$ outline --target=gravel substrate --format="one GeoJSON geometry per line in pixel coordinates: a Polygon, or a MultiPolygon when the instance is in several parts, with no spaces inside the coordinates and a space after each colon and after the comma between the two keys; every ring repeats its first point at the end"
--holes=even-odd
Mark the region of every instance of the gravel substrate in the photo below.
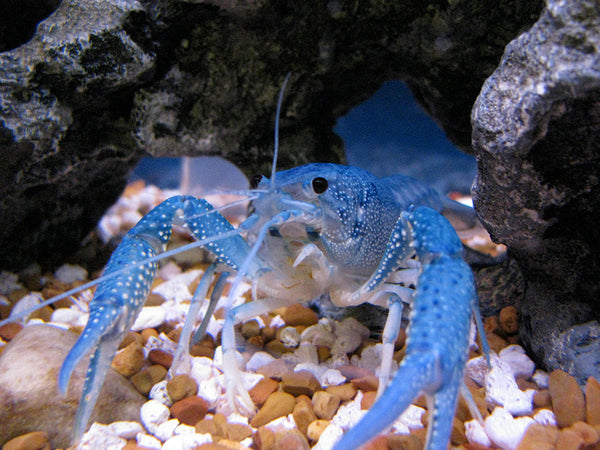
{"type": "MultiPolygon", "coordinates": [[[[368,329],[352,317],[339,321],[319,317],[310,308],[300,305],[280,309],[238,325],[239,360],[244,382],[258,411],[251,419],[232,411],[225,399],[220,333],[223,322],[223,308],[219,304],[209,326],[209,335],[192,349],[189,364],[180,367],[171,379],[166,379],[192,294],[206,266],[202,255],[195,251],[194,256],[185,255],[163,264],[146,305],[113,361],[113,367],[130,381],[141,394],[149,398],[140,410],[140,422],[120,422],[106,425],[94,424],[81,443],[81,448],[220,449],[300,449],[304,448],[329,449],[344,431],[355,424],[375,400],[381,345],[368,329]]],[[[514,307],[506,307],[498,316],[485,318],[485,331],[493,351],[490,371],[473,341],[465,381],[484,419],[483,425],[473,419],[463,399],[459,403],[452,438],[452,447],[476,449],[600,448],[600,384],[591,378],[582,389],[573,378],[560,370],[549,374],[537,369],[518,344],[518,318],[514,307]]],[[[0,318],[6,318],[11,310],[18,310],[88,281],[88,271],[80,266],[63,265],[52,274],[43,274],[34,266],[20,275],[3,272],[0,277],[0,318]]],[[[123,196],[101,221],[98,234],[105,242],[131,226],[154,205],[173,193],[136,183],[128,188],[123,196]]],[[[395,423],[390,431],[369,444],[368,449],[417,449],[423,447],[426,433],[427,414],[425,402],[421,397],[395,423]]],[[[91,299],[91,292],[83,292],[78,301],[64,300],[52,307],[45,307],[31,316],[28,323],[46,322],[77,331],[81,330],[87,319],[85,299],[91,299]]],[[[44,432],[40,430],[5,444],[3,448],[43,448],[44,432]]],[[[0,350],[23,328],[19,323],[0,327],[0,350]]],[[[402,359],[405,336],[403,332],[396,344],[395,364],[402,359]]],[[[237,300],[240,304],[251,299],[250,285],[246,285],[237,300]]],[[[469,240],[491,247],[484,237],[469,235],[469,240]]],[[[178,231],[174,245],[190,239],[178,231]]]]}

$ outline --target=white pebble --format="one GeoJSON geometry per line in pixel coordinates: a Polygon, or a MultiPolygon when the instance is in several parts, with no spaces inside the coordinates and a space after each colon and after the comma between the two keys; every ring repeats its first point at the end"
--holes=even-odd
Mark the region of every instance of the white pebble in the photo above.
{"type": "Polygon", "coordinates": [[[308,342],[316,346],[322,346],[331,347],[331,346],[335,340],[335,336],[332,331],[332,328],[330,324],[318,323],[307,328],[302,332],[301,337],[301,342],[308,342]]]}
{"type": "Polygon", "coordinates": [[[488,436],[494,445],[506,450],[515,450],[519,443],[522,439],[528,426],[535,421],[530,417],[526,416],[515,419],[508,411],[498,406],[485,420],[484,428],[488,436]]]}
{"type": "Polygon", "coordinates": [[[202,444],[212,443],[212,438],[210,434],[186,434],[176,435],[171,438],[164,443],[162,450],[192,450],[199,446],[204,445],[202,444]]]}
{"type": "Polygon", "coordinates": [[[164,404],[156,400],[150,400],[143,404],[140,410],[140,415],[141,421],[145,428],[152,434],[154,434],[158,428],[158,426],[165,422],[169,419],[170,413],[169,408],[164,404]]]}
{"type": "Polygon", "coordinates": [[[554,412],[548,409],[540,409],[533,417],[534,421],[542,425],[557,426],[556,418],[554,412]]]}
{"type": "Polygon", "coordinates": [[[93,423],[88,432],[84,434],[77,447],[78,450],[93,450],[101,448],[108,450],[121,450],[127,443],[127,441],[118,437],[111,431],[107,425],[97,423],[93,423]]]}
{"type": "Polygon", "coordinates": [[[14,273],[6,271],[0,271],[0,292],[5,295],[9,295],[12,291],[23,288],[23,286],[18,280],[18,275],[14,273]]]}
{"type": "Polygon", "coordinates": [[[141,424],[137,422],[127,421],[118,421],[112,423],[108,426],[112,433],[121,438],[127,440],[134,439],[138,433],[143,433],[144,430],[141,424]]]}
{"type": "Polygon", "coordinates": [[[484,428],[478,420],[472,420],[464,423],[465,427],[465,434],[467,438],[470,443],[479,444],[486,447],[491,447],[492,444],[484,428]]]}
{"type": "Polygon", "coordinates": [[[360,390],[353,400],[344,405],[340,406],[340,407],[335,415],[332,419],[332,422],[341,428],[347,430],[357,425],[361,418],[365,415],[367,411],[361,409],[361,403],[363,396],[362,392],[360,390]]]}
{"type": "Polygon", "coordinates": [[[318,377],[319,382],[323,387],[332,386],[336,386],[344,383],[347,379],[339,370],[335,369],[327,369],[322,375],[318,377]]]}
{"type": "Polygon", "coordinates": [[[410,430],[423,428],[422,420],[422,416],[425,414],[426,410],[422,408],[415,405],[410,405],[400,416],[397,420],[397,422],[400,422],[407,426],[410,430]]]}
{"type": "Polygon", "coordinates": [[[75,281],[83,281],[87,279],[88,275],[87,270],[78,265],[64,264],[55,271],[55,277],[60,281],[67,284],[73,283],[75,281]]]}
{"type": "Polygon", "coordinates": [[[522,377],[526,379],[531,377],[533,375],[535,368],[535,364],[526,354],[524,349],[518,345],[510,345],[502,349],[498,357],[503,361],[509,364],[512,369],[512,373],[515,378],[522,377]]]}
{"type": "Polygon", "coordinates": [[[37,307],[42,301],[41,294],[32,293],[22,297],[21,299],[16,302],[11,311],[9,317],[17,317],[23,312],[29,309],[37,307]]]}
{"type": "Polygon", "coordinates": [[[344,433],[342,429],[337,425],[331,422],[325,429],[322,433],[316,445],[311,449],[316,450],[328,450],[332,449],[335,443],[340,440],[344,433]]]}
{"type": "Polygon", "coordinates": [[[217,405],[222,397],[223,390],[216,376],[215,377],[208,379],[203,380],[199,382],[196,380],[198,384],[198,392],[202,393],[202,397],[208,404],[208,409],[214,409],[217,405]]]}
{"type": "Polygon", "coordinates": [[[259,352],[254,353],[246,365],[246,369],[254,372],[263,366],[275,360],[275,358],[269,354],[260,350],[259,352]]]}
{"type": "Polygon", "coordinates": [[[182,270],[177,264],[170,260],[169,262],[162,266],[157,273],[157,277],[163,280],[167,281],[181,274],[182,270]]]}
{"type": "Polygon", "coordinates": [[[520,390],[512,374],[511,369],[506,363],[501,362],[487,374],[485,381],[486,395],[486,401],[492,406],[503,406],[509,412],[515,415],[525,415],[530,414],[533,410],[533,397],[536,391],[530,388],[524,392],[520,390]]]}
{"type": "Polygon", "coordinates": [[[60,308],[53,311],[50,322],[66,324],[73,326],[78,326],[85,325],[89,316],[89,314],[75,308],[60,308]]]}
{"type": "Polygon", "coordinates": [[[335,322],[334,331],[336,338],[331,350],[335,354],[348,354],[353,352],[362,344],[363,340],[370,336],[370,330],[355,319],[349,316],[340,322],[336,323],[335,322]]]}
{"type": "Polygon", "coordinates": [[[279,336],[281,341],[285,346],[293,348],[298,347],[300,340],[300,335],[295,328],[290,326],[285,326],[281,331],[279,336]]]}
{"type": "Polygon", "coordinates": [[[174,430],[174,435],[195,434],[195,428],[196,427],[185,424],[181,424],[174,430]]]}
{"type": "Polygon", "coordinates": [[[140,331],[149,328],[154,328],[164,323],[166,316],[166,311],[160,306],[152,306],[150,307],[143,307],[140,313],[136,319],[132,327],[132,331],[140,331]]]}
{"type": "Polygon", "coordinates": [[[548,373],[542,370],[538,369],[534,373],[532,377],[533,380],[537,385],[540,389],[547,389],[549,386],[549,377],[548,373]]]}
{"type": "Polygon", "coordinates": [[[282,327],[287,325],[286,323],[280,315],[276,315],[271,321],[269,325],[269,326],[273,328],[277,328],[282,327]]]}
{"type": "Polygon", "coordinates": [[[154,385],[151,389],[149,394],[149,398],[164,405],[167,407],[171,406],[174,403],[168,394],[166,387],[167,385],[167,380],[162,380],[154,385]]]}
{"type": "Polygon", "coordinates": [[[136,442],[139,447],[141,447],[156,450],[160,450],[162,447],[162,442],[153,436],[143,433],[139,433],[136,437],[136,442]]]}
{"type": "Polygon", "coordinates": [[[177,303],[180,303],[187,300],[191,300],[192,295],[187,287],[203,272],[200,270],[191,270],[175,276],[169,280],[155,287],[152,291],[153,293],[158,294],[165,298],[167,301],[172,300],[177,303]]]}
{"type": "Polygon", "coordinates": [[[175,433],[175,429],[180,425],[179,419],[171,419],[158,425],[153,433],[155,437],[164,442],[173,437],[175,433]]]}
{"type": "MultiPolygon", "coordinates": [[[[465,369],[465,375],[470,378],[480,386],[484,386],[485,382],[485,377],[489,369],[486,361],[483,356],[478,356],[480,357],[473,358],[467,361],[465,369]]],[[[493,353],[490,355],[492,367],[494,359],[498,357],[493,353]]]]}

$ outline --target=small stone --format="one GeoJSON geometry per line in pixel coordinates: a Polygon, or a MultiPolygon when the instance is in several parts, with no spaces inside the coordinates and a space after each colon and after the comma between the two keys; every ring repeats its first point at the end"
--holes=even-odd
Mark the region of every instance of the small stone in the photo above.
{"type": "Polygon", "coordinates": [[[140,333],[142,337],[143,341],[144,346],[145,345],[149,338],[152,337],[158,338],[159,335],[155,328],[148,328],[143,330],[140,333]]]}
{"type": "Polygon", "coordinates": [[[142,337],[140,333],[133,332],[129,331],[119,345],[118,349],[120,350],[130,345],[131,343],[136,342],[141,346],[143,346],[144,342],[142,337]]]}
{"type": "Polygon", "coordinates": [[[326,391],[332,394],[336,395],[343,401],[348,401],[354,398],[357,392],[357,388],[351,383],[346,383],[341,385],[335,386],[327,386],[326,391]]]}
{"type": "Polygon", "coordinates": [[[556,448],[555,444],[558,437],[559,431],[555,426],[546,426],[536,423],[532,423],[527,429],[521,441],[518,445],[516,450],[552,450],[556,448]]]}
{"type": "Polygon", "coordinates": [[[286,432],[276,440],[276,445],[278,449],[293,450],[309,450],[310,448],[306,438],[296,430],[291,432],[289,431],[286,432]]]}
{"type": "Polygon", "coordinates": [[[167,370],[163,366],[159,365],[153,365],[132,376],[130,380],[137,390],[143,395],[148,395],[152,387],[166,376],[167,370]]]}
{"type": "Polygon", "coordinates": [[[549,377],[549,388],[553,407],[558,425],[561,429],[568,427],[577,421],[584,421],[586,413],[585,399],[582,391],[574,377],[561,370],[554,370],[549,377]]]}
{"type": "Polygon", "coordinates": [[[253,402],[259,407],[263,405],[269,396],[277,390],[279,386],[278,382],[270,378],[265,377],[260,380],[253,388],[249,390],[249,394],[253,402]]]}
{"type": "Polygon", "coordinates": [[[202,398],[198,396],[192,396],[176,402],[171,406],[170,411],[173,417],[178,419],[181,423],[186,424],[194,427],[199,421],[203,419],[207,412],[208,408],[207,402],[202,398]]]}
{"type": "Polygon", "coordinates": [[[275,392],[269,396],[262,407],[251,421],[250,423],[253,427],[257,428],[268,423],[276,418],[288,415],[292,412],[295,406],[296,402],[295,398],[290,394],[283,392],[275,392]]]}
{"type": "Polygon", "coordinates": [[[277,339],[273,339],[265,344],[264,349],[266,352],[276,358],[281,357],[284,353],[289,353],[293,350],[282,343],[282,342],[277,339]]]}
{"type": "Polygon", "coordinates": [[[241,325],[240,330],[241,334],[247,339],[260,335],[261,331],[260,326],[257,320],[251,320],[246,322],[241,325]]]}
{"type": "Polygon", "coordinates": [[[239,442],[251,436],[252,434],[252,428],[248,425],[237,423],[229,423],[224,415],[220,413],[214,414],[213,421],[216,426],[216,434],[226,439],[239,442]]]}
{"type": "Polygon", "coordinates": [[[313,410],[312,403],[304,401],[299,401],[295,406],[292,413],[295,422],[299,430],[305,435],[307,435],[307,431],[309,424],[318,419],[313,410]]]}
{"type": "Polygon", "coordinates": [[[577,433],[568,428],[560,431],[556,443],[556,448],[562,450],[578,450],[583,447],[584,441],[582,437],[577,433]]]}
{"type": "Polygon", "coordinates": [[[167,421],[169,417],[169,408],[163,404],[155,400],[150,400],[143,404],[140,410],[140,419],[145,428],[151,433],[153,433],[157,430],[158,426],[167,421]]]}
{"type": "Polygon", "coordinates": [[[260,426],[254,435],[253,438],[255,444],[259,450],[274,450],[276,445],[275,434],[273,430],[264,426],[260,426]]]}
{"type": "Polygon", "coordinates": [[[269,378],[281,379],[284,375],[288,373],[293,372],[294,365],[289,363],[282,359],[276,359],[271,362],[262,366],[255,372],[269,378]]]}
{"type": "Polygon", "coordinates": [[[552,406],[552,401],[549,389],[544,389],[535,393],[533,399],[534,406],[537,408],[547,408],[552,406]]]}
{"type": "Polygon", "coordinates": [[[173,401],[176,402],[183,399],[188,397],[195,396],[198,392],[198,385],[196,381],[188,375],[183,374],[181,375],[177,375],[167,382],[167,392],[173,401]]]}
{"type": "Polygon", "coordinates": [[[390,450],[389,444],[386,436],[379,435],[371,440],[361,447],[361,450],[390,450]]]}
{"type": "Polygon", "coordinates": [[[339,407],[340,403],[340,398],[335,395],[325,391],[317,391],[313,396],[312,401],[313,405],[313,409],[318,418],[322,419],[331,420],[337,411],[339,407]]]}
{"type": "Polygon", "coordinates": [[[310,423],[307,429],[307,435],[308,439],[312,442],[317,442],[321,436],[324,430],[329,426],[330,422],[329,420],[318,419],[310,423]]]}
{"type": "MultiPolygon", "coordinates": [[[[420,438],[413,434],[391,434],[387,436],[387,443],[389,447],[393,450],[423,450],[423,443],[420,438]]],[[[468,450],[474,450],[473,448],[468,450]]]]}
{"type": "Polygon", "coordinates": [[[23,329],[23,325],[16,323],[8,323],[0,326],[0,338],[6,341],[10,341],[15,337],[17,333],[23,329]]]}
{"type": "Polygon", "coordinates": [[[170,354],[162,350],[158,349],[152,349],[148,354],[148,360],[153,364],[158,364],[168,369],[169,369],[173,361],[173,355],[170,354]]]}
{"type": "Polygon", "coordinates": [[[25,434],[14,438],[10,440],[3,445],[2,450],[50,450],[49,438],[46,432],[40,431],[25,434]]]}
{"type": "Polygon", "coordinates": [[[509,345],[509,342],[505,339],[504,339],[495,333],[491,333],[486,335],[489,346],[492,351],[496,353],[500,353],[501,350],[509,345]]]}
{"type": "Polygon", "coordinates": [[[319,363],[322,363],[326,361],[331,356],[331,352],[329,347],[323,346],[317,346],[317,352],[319,363]]]}
{"type": "Polygon", "coordinates": [[[513,306],[509,306],[502,308],[499,314],[499,319],[500,327],[504,333],[508,335],[512,335],[517,333],[519,327],[517,309],[513,306]]]}
{"type": "Polygon", "coordinates": [[[453,446],[460,446],[464,445],[467,441],[465,434],[465,428],[463,422],[458,419],[459,418],[454,417],[453,420],[451,435],[450,441],[453,446]]]}
{"type": "Polygon", "coordinates": [[[364,392],[361,402],[361,409],[366,410],[370,409],[374,403],[376,399],[376,391],[367,391],[369,392],[364,392]]]}
{"type": "Polygon", "coordinates": [[[315,325],[319,319],[317,314],[309,308],[306,307],[300,304],[295,304],[286,308],[286,309],[283,315],[283,319],[288,325],[292,326],[301,325],[308,326],[315,325]]]}
{"type": "Polygon", "coordinates": [[[379,384],[379,378],[374,375],[369,375],[363,377],[351,380],[351,382],[355,388],[360,389],[367,392],[370,391],[377,391],[379,384]]]}
{"type": "Polygon", "coordinates": [[[586,410],[587,422],[591,425],[600,425],[600,383],[593,377],[589,377],[585,388],[586,410]]]}
{"type": "Polygon", "coordinates": [[[600,440],[600,436],[593,426],[589,424],[584,422],[579,421],[571,425],[568,429],[576,433],[583,439],[584,445],[588,446],[596,444],[600,440]]]}
{"type": "Polygon", "coordinates": [[[303,370],[302,371],[289,373],[284,375],[281,380],[282,390],[295,396],[301,395],[305,395],[312,397],[316,390],[322,390],[321,386],[315,376],[310,372],[303,370]]]}
{"type": "Polygon", "coordinates": [[[365,368],[361,368],[351,365],[345,365],[337,368],[342,374],[342,375],[351,380],[355,379],[359,379],[368,376],[374,376],[374,371],[370,369],[365,368]]]}
{"type": "Polygon", "coordinates": [[[140,344],[134,341],[125,348],[116,354],[112,362],[112,367],[124,377],[128,378],[137,373],[142,369],[145,361],[143,349],[140,344]]]}

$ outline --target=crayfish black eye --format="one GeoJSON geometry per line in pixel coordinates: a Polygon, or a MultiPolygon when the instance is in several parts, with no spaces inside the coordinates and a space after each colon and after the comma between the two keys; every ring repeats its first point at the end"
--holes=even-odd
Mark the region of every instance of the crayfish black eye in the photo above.
{"type": "Polygon", "coordinates": [[[321,177],[317,177],[312,180],[312,185],[313,189],[316,194],[321,194],[325,192],[328,188],[328,182],[325,178],[321,177]]]}
{"type": "Polygon", "coordinates": [[[263,177],[264,176],[260,174],[256,174],[252,176],[249,181],[251,189],[256,189],[258,186],[263,177]]]}

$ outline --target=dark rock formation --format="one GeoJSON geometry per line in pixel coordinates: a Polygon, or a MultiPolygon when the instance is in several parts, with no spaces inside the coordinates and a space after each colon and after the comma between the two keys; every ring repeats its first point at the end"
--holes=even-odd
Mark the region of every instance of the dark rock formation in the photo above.
{"type": "MultiPolygon", "coordinates": [[[[224,155],[250,174],[270,169],[273,120],[277,93],[287,71],[293,72],[282,117],[282,168],[311,161],[342,161],[339,139],[330,131],[336,118],[373,93],[385,79],[406,79],[422,104],[457,144],[468,150],[470,143],[469,111],[485,78],[494,70],[506,44],[537,19],[543,1],[511,0],[496,2],[380,2],[308,1],[304,2],[126,1],[86,2],[63,0],[54,12],[39,24],[32,38],[10,35],[18,27],[0,22],[0,37],[7,51],[0,53],[0,147],[3,163],[0,173],[0,228],[0,267],[14,269],[37,260],[51,264],[75,248],[118,194],[128,173],[142,155],[171,156],[206,153],[224,155]]],[[[29,24],[35,16],[19,17],[17,2],[5,2],[13,15],[0,14],[0,21],[11,17],[29,24]]],[[[59,3],[39,0],[40,18],[59,3]]]]}
{"type": "Polygon", "coordinates": [[[475,204],[480,218],[494,240],[508,245],[510,256],[517,260],[527,284],[524,298],[520,305],[521,321],[521,337],[547,368],[563,368],[583,381],[589,375],[600,376],[597,356],[600,352],[600,326],[596,320],[600,311],[600,230],[597,219],[600,208],[600,7],[597,1],[551,1],[535,26],[508,45],[499,67],[486,82],[473,110],[473,144],[478,164],[478,175],[474,186],[475,204]]]}
{"type": "MultiPolygon", "coordinates": [[[[65,396],[60,394],[57,383],[57,375],[64,359],[78,337],[69,331],[46,325],[32,325],[24,328],[6,347],[0,357],[0,445],[17,436],[34,431],[44,431],[48,434],[52,448],[67,448],[71,443],[74,419],[82,389],[88,362],[87,358],[79,364],[72,375],[68,390],[65,396]]],[[[111,368],[106,378],[90,422],[111,423],[118,420],[139,421],[139,410],[145,399],[135,389],[131,383],[111,368]]]]}

